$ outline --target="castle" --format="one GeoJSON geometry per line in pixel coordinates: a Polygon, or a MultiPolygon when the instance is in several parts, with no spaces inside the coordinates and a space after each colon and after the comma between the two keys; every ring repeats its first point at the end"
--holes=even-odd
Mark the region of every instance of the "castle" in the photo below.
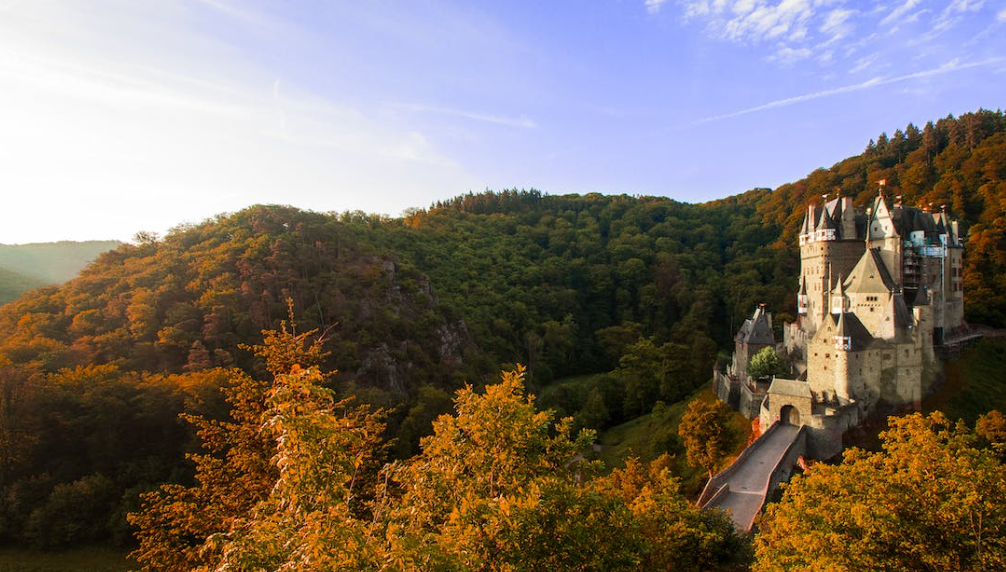
{"type": "Polygon", "coordinates": [[[883,407],[919,408],[930,381],[935,358],[934,347],[941,344],[945,336],[965,327],[963,310],[962,243],[957,223],[942,212],[932,213],[885,199],[882,191],[863,213],[856,210],[850,197],[841,197],[807,208],[799,238],[801,265],[797,298],[798,321],[782,326],[783,340],[779,348],[793,366],[791,378],[750,379],[746,371],[752,357],[764,347],[777,347],[770,314],[761,306],[738,332],[733,360],[726,371],[715,370],[714,389],[720,397],[750,419],[759,417],[763,428],[777,422],[808,427],[808,453],[815,458],[829,458],[841,452],[843,434],[883,407]]]}

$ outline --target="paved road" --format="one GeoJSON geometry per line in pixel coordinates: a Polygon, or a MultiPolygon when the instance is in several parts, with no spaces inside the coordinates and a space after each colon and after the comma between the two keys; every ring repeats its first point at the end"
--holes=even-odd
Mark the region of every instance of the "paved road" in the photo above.
{"type": "Polygon", "coordinates": [[[786,425],[778,427],[776,431],[766,438],[759,439],[751,446],[758,448],[753,450],[727,482],[729,486],[729,492],[708,506],[728,510],[737,526],[744,531],[749,530],[753,519],[761,509],[765,501],[766,490],[773,470],[779,462],[798,435],[799,427],[786,425]]]}

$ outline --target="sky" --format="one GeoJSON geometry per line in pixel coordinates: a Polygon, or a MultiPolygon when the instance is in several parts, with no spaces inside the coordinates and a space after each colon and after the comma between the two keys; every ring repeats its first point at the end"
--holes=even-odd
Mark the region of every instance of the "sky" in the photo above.
{"type": "Polygon", "coordinates": [[[1006,90],[1006,1],[1000,0],[399,0],[0,0],[0,243],[132,238],[138,231],[160,232],[256,204],[286,204],[321,212],[361,211],[391,215],[472,191],[535,188],[550,194],[601,192],[661,196],[698,203],[761,187],[774,188],[858,153],[879,133],[983,108],[1002,109],[1006,90]]]}

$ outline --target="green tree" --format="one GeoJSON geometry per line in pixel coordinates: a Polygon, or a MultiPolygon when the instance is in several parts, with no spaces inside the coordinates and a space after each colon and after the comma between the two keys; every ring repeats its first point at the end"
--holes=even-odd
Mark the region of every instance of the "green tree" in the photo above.
{"type": "Polygon", "coordinates": [[[777,354],[774,348],[770,347],[764,348],[751,358],[747,369],[749,377],[755,379],[759,379],[777,375],[782,375],[786,373],[785,363],[777,354]]]}
{"type": "Polygon", "coordinates": [[[589,393],[582,409],[576,416],[577,423],[582,427],[598,430],[605,428],[610,420],[610,415],[606,406],[603,394],[599,387],[593,387],[589,393]]]}
{"type": "Polygon", "coordinates": [[[767,508],[756,543],[756,572],[829,570],[837,572],[867,570],[912,571],[982,571],[1006,569],[1006,471],[993,451],[977,447],[976,435],[961,423],[953,424],[940,411],[927,416],[916,414],[902,418],[891,418],[891,428],[882,434],[883,452],[872,453],[852,448],[845,453],[843,463],[836,466],[819,464],[787,486],[781,501],[767,508]]]}

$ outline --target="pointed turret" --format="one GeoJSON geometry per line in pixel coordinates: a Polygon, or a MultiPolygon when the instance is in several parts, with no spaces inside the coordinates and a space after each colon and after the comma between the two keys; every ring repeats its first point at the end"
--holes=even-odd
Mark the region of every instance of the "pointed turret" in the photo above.
{"type": "Polygon", "coordinates": [[[831,311],[833,314],[838,313],[842,313],[846,311],[847,305],[844,290],[842,275],[840,273],[836,285],[832,291],[832,298],[831,311]]]}
{"type": "Polygon", "coordinates": [[[805,277],[801,274],[800,279],[800,287],[798,293],[798,314],[802,315],[807,313],[808,303],[808,297],[805,277]]]}
{"type": "Polygon", "coordinates": [[[808,207],[807,211],[804,216],[799,236],[799,242],[800,246],[805,245],[808,241],[808,235],[810,231],[810,207],[808,207]]]}
{"type": "Polygon", "coordinates": [[[868,228],[868,240],[878,240],[895,237],[899,236],[894,224],[894,220],[882,194],[880,194],[875,201],[871,213],[868,228]]]}
{"type": "Polygon", "coordinates": [[[837,239],[837,227],[831,216],[827,212],[826,208],[822,214],[820,223],[817,227],[815,241],[833,241],[837,239]]]}

